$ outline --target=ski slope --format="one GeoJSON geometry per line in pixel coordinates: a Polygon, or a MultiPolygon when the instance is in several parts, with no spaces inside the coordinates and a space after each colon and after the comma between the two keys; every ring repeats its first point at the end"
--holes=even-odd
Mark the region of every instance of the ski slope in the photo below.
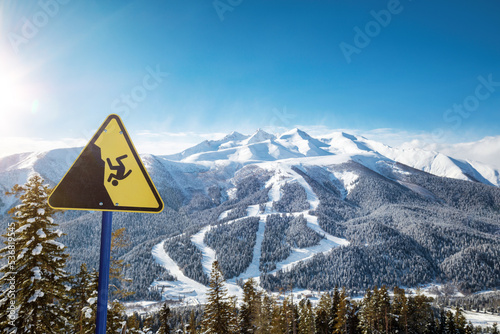
{"type": "MultiPolygon", "coordinates": [[[[259,205],[251,205],[247,207],[247,215],[224,223],[230,224],[249,217],[259,217],[259,225],[256,234],[256,241],[253,251],[252,261],[243,273],[226,281],[228,293],[241,299],[243,292],[236,282],[242,280],[247,280],[251,278],[258,282],[261,273],[259,269],[262,246],[267,216],[278,213],[273,209],[273,203],[281,198],[281,187],[288,182],[296,182],[305,189],[310,208],[301,212],[294,212],[293,216],[303,215],[307,222],[308,227],[323,237],[318,245],[305,248],[293,248],[288,258],[276,264],[276,269],[270,273],[274,274],[280,270],[289,270],[299,263],[310,259],[320,253],[327,253],[340,246],[345,246],[350,243],[346,240],[332,235],[323,230],[318,224],[317,217],[309,214],[309,210],[315,210],[319,204],[319,199],[312,189],[303,177],[292,169],[292,165],[284,165],[271,162],[259,164],[259,167],[272,171],[273,175],[268,181],[265,186],[270,188],[269,199],[265,204],[264,212],[260,212],[259,205]]],[[[169,271],[173,275],[177,277],[177,281],[172,282],[162,281],[153,283],[151,288],[162,289],[162,298],[167,299],[180,296],[186,296],[185,303],[190,304],[203,303],[205,300],[204,296],[207,291],[207,287],[185,276],[175,261],[170,258],[163,248],[164,241],[153,248],[152,253],[156,261],[169,271]]],[[[210,276],[212,265],[216,258],[216,252],[204,242],[206,233],[215,226],[206,226],[191,236],[191,242],[202,252],[202,265],[204,273],[210,276]]],[[[219,220],[227,217],[230,210],[224,212],[219,216],[219,220]]]]}
{"type": "Polygon", "coordinates": [[[184,298],[184,304],[191,305],[204,304],[206,300],[207,287],[202,284],[191,279],[185,276],[175,261],[165,252],[164,247],[165,240],[154,246],[152,250],[152,255],[156,262],[169,271],[172,275],[176,277],[177,281],[155,281],[151,284],[151,288],[161,291],[163,301],[164,300],[174,300],[184,298]]]}

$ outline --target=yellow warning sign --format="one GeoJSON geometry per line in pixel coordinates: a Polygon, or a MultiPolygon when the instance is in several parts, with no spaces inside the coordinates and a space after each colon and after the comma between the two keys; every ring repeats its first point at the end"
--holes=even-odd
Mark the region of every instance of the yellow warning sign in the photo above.
{"type": "Polygon", "coordinates": [[[142,162],[134,147],[120,118],[116,115],[110,115],[96,133],[84,149],[73,165],[56,187],[49,198],[49,206],[59,209],[114,211],[149,212],[161,212],[163,208],[163,203],[142,162]]]}

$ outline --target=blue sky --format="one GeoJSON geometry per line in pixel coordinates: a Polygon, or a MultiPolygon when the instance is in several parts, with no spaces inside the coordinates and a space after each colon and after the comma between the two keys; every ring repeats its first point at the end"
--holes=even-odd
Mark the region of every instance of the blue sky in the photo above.
{"type": "Polygon", "coordinates": [[[0,4],[0,144],[0,154],[55,146],[65,147],[84,144],[109,113],[119,113],[134,141],[150,151],[164,150],[169,154],[199,140],[235,130],[246,134],[260,128],[275,131],[298,126],[316,133],[342,128],[374,135],[383,129],[387,139],[403,135],[401,141],[424,138],[428,141],[470,141],[500,134],[500,3],[496,1],[443,1],[417,0],[365,1],[221,0],[107,1],[42,0],[38,1],[5,1],[0,4]]]}

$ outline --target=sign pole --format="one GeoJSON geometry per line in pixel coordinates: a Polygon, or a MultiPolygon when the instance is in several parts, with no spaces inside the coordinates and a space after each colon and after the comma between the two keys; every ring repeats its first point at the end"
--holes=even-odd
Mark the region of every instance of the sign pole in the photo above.
{"type": "Polygon", "coordinates": [[[112,222],[112,211],[103,211],[102,218],[101,244],[100,249],[100,262],[99,267],[98,292],[96,322],[96,334],[106,334],[106,329],[108,295],[109,277],[110,263],[111,240],[112,222]]]}

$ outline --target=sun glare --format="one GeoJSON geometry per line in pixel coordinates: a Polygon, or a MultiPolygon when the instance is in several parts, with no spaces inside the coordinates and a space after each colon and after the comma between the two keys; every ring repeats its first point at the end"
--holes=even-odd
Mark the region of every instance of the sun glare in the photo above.
{"type": "Polygon", "coordinates": [[[12,123],[24,118],[29,115],[33,108],[35,98],[31,89],[30,88],[30,83],[26,79],[26,73],[16,60],[8,54],[9,50],[0,49],[0,107],[1,123],[4,129],[12,126],[12,123]]]}

